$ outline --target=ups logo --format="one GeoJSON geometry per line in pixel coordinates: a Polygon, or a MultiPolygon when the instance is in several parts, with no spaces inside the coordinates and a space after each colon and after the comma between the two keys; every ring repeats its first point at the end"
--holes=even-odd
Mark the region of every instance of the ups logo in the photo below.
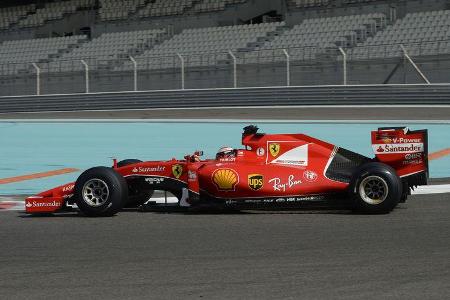
{"type": "Polygon", "coordinates": [[[248,185],[251,189],[256,191],[261,189],[263,186],[263,179],[264,179],[263,175],[259,174],[249,174],[248,177],[248,185]]]}

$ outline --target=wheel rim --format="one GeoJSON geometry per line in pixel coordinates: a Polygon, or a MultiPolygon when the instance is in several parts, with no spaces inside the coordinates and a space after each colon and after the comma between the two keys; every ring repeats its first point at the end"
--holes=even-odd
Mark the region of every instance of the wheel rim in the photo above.
{"type": "Polygon", "coordinates": [[[388,192],[388,186],[385,180],[378,176],[369,176],[364,178],[361,183],[359,189],[359,194],[363,201],[367,203],[372,205],[376,205],[381,203],[387,198],[388,192]]]}
{"type": "Polygon", "coordinates": [[[108,200],[109,194],[109,189],[107,184],[103,180],[95,178],[88,181],[84,184],[82,191],[82,195],[83,199],[89,206],[93,207],[97,207],[102,205],[108,200]]]}

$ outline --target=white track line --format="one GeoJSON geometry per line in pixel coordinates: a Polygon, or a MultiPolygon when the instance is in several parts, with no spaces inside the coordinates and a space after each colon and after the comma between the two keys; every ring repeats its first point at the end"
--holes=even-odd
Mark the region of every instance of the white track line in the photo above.
{"type": "Polygon", "coordinates": [[[23,211],[25,207],[24,206],[24,201],[2,201],[1,197],[0,200],[0,212],[3,211],[23,211]],[[6,208],[2,208],[2,204],[8,204],[8,206],[11,205],[11,207],[6,208]]]}
{"type": "Polygon", "coordinates": [[[436,185],[420,186],[415,189],[412,193],[414,195],[418,195],[435,194],[446,193],[450,193],[450,184],[442,184],[440,185],[436,185]]]}

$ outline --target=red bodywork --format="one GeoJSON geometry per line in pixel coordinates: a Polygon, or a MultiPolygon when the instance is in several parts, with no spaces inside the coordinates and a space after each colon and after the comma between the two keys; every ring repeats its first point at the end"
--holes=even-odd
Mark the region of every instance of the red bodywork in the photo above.
{"type": "MultiPolygon", "coordinates": [[[[139,180],[150,187],[148,189],[178,191],[180,196],[182,190],[188,191],[186,201],[190,205],[215,201],[227,204],[277,202],[291,202],[300,201],[312,196],[342,193],[346,191],[354,171],[365,162],[376,160],[391,165],[409,186],[425,184],[428,170],[427,153],[427,130],[409,131],[405,128],[391,128],[381,129],[372,132],[372,142],[376,157],[372,159],[303,134],[259,134],[254,127],[244,132],[242,139],[243,149],[236,150],[235,157],[194,161],[193,156],[186,156],[183,160],[151,161],[133,164],[115,169],[131,184],[139,180]]],[[[75,183],[70,183],[25,199],[27,213],[56,212],[72,200],[75,183]]]]}

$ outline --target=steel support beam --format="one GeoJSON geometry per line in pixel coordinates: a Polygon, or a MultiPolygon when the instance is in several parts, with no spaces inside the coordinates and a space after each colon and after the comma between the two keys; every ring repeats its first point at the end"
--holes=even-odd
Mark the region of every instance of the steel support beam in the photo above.
{"type": "Polygon", "coordinates": [[[138,81],[137,74],[137,61],[131,56],[129,56],[129,57],[133,64],[133,68],[134,74],[133,72],[134,84],[134,91],[137,91],[138,89],[138,83],[137,79],[138,81]]]}
{"type": "Polygon", "coordinates": [[[232,57],[233,61],[233,87],[236,88],[237,88],[237,59],[236,57],[230,49],[228,52],[231,57],[232,57]]]}
{"type": "Polygon", "coordinates": [[[420,69],[415,63],[409,55],[407,51],[403,45],[401,44],[400,46],[406,59],[407,59],[414,68],[416,71],[422,78],[427,84],[431,84],[427,77],[424,74],[420,69]]]}
{"type": "Polygon", "coordinates": [[[32,64],[36,71],[36,95],[40,95],[41,94],[40,81],[40,69],[36,63],[32,63],[32,64]]]}
{"type": "Polygon", "coordinates": [[[85,69],[85,93],[89,93],[89,67],[87,63],[82,59],[83,60],[80,60],[83,65],[85,69]]]}

